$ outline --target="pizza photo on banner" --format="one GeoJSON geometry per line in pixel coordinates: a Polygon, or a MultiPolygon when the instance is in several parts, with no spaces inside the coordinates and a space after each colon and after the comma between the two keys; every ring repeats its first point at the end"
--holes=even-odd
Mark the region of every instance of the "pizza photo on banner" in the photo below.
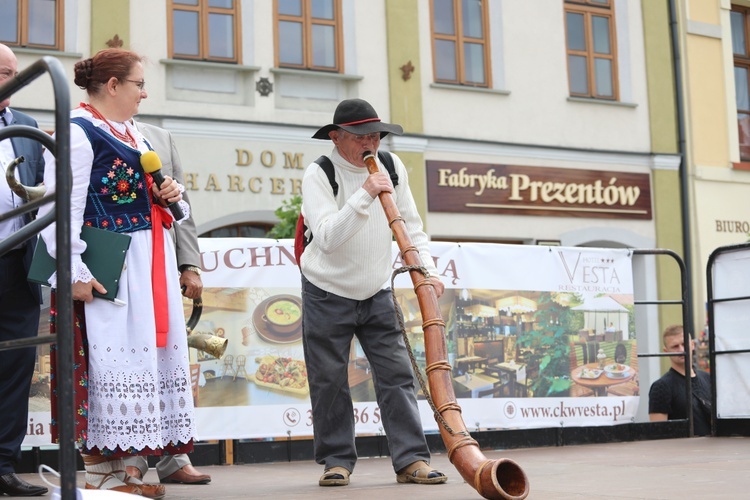
{"type": "MultiPolygon", "coordinates": [[[[633,311],[632,259],[628,250],[434,242],[429,247],[446,288],[438,303],[446,326],[446,343],[454,391],[463,411],[463,418],[479,430],[571,426],[603,426],[631,422],[637,411],[640,394],[633,311]]],[[[251,439],[312,436],[311,406],[302,342],[300,275],[293,255],[293,240],[227,238],[200,239],[203,273],[203,313],[193,333],[208,333],[229,340],[221,358],[195,349],[190,350],[199,439],[251,439]]],[[[364,436],[384,433],[368,360],[355,339],[350,348],[348,378],[354,406],[357,433],[364,436]]],[[[409,277],[401,273],[395,280],[395,297],[403,314],[404,327],[415,365],[424,375],[425,347],[421,314],[409,277]]],[[[49,410],[36,401],[24,446],[48,445],[49,410]]],[[[415,379],[423,426],[427,432],[438,430],[423,389],[415,379]]],[[[396,245],[393,249],[393,269],[402,266],[396,245]]],[[[186,317],[191,314],[192,302],[185,300],[186,317]]],[[[37,364],[43,372],[46,359],[37,364]]]]}

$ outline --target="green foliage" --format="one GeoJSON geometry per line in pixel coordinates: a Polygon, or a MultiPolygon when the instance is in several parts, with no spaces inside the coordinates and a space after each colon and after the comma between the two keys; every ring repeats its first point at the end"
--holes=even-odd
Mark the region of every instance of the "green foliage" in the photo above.
{"type": "Polygon", "coordinates": [[[298,195],[288,200],[284,200],[281,206],[274,211],[279,220],[266,235],[266,237],[278,239],[294,238],[296,229],[297,222],[300,212],[302,204],[302,197],[298,195]]]}
{"type": "Polygon", "coordinates": [[[628,324],[629,332],[634,332],[636,331],[635,324],[635,306],[631,304],[627,304],[623,306],[628,310],[628,324]]]}
{"type": "Polygon", "coordinates": [[[552,295],[547,292],[541,292],[537,303],[538,307],[534,314],[536,330],[518,339],[518,344],[527,347],[533,348],[544,353],[539,362],[539,376],[533,387],[534,397],[552,397],[567,396],[570,386],[569,376],[570,372],[568,333],[578,329],[582,319],[578,313],[554,301],[552,295]]]}

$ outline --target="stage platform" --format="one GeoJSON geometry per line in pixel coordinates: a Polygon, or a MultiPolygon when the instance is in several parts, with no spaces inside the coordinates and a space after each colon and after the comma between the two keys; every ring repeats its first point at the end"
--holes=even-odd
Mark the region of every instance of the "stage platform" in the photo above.
{"type": "MultiPolygon", "coordinates": [[[[735,499],[750,498],[750,438],[703,437],[556,447],[518,449],[503,451],[483,451],[489,459],[508,458],[515,460],[525,471],[531,484],[529,499],[537,500],[571,500],[590,499],[605,500],[658,499],[662,500],[735,499]]],[[[245,465],[203,466],[198,469],[212,475],[213,479],[209,485],[167,485],[167,499],[247,499],[252,498],[295,499],[381,499],[469,500],[481,498],[475,490],[463,481],[444,453],[433,456],[432,465],[449,475],[447,484],[432,486],[396,483],[389,458],[366,458],[359,461],[348,487],[319,487],[317,481],[323,468],[312,461],[302,461],[245,465]]],[[[22,474],[23,478],[35,484],[43,484],[36,474],[22,474]]],[[[156,480],[153,468],[145,479],[156,480]]],[[[79,485],[83,485],[83,473],[78,473],[79,485]]]]}

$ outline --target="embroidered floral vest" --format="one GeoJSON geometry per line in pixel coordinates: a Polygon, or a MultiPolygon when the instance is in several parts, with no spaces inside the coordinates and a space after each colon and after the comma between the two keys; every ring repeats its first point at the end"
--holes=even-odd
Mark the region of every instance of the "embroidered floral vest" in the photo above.
{"type": "Polygon", "coordinates": [[[90,178],[87,203],[84,212],[84,225],[112,231],[125,233],[151,228],[151,201],[144,172],[140,162],[140,152],[125,145],[83,117],[75,117],[70,121],[82,127],[91,143],[94,155],[90,178]]]}

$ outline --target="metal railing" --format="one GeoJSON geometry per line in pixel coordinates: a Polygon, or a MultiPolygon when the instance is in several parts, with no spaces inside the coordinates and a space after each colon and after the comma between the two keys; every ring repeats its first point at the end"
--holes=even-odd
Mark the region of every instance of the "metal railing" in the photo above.
{"type": "MultiPolygon", "coordinates": [[[[684,345],[687,347],[682,355],[685,359],[685,366],[691,366],[691,353],[688,347],[690,344],[690,333],[688,325],[690,325],[692,316],[691,305],[689,298],[689,292],[687,272],[685,264],[681,257],[673,251],[664,249],[633,249],[633,255],[658,255],[667,256],[673,258],[679,266],[681,283],[681,299],[673,299],[634,300],[634,305],[680,305],[682,308],[682,318],[684,345]]],[[[694,436],[694,418],[692,404],[688,404],[688,437],[694,436]]],[[[638,358],[663,357],[670,357],[677,354],[661,353],[637,353],[638,358]]],[[[692,377],[685,377],[686,383],[686,401],[692,401],[692,377]]]]}
{"type": "MultiPolygon", "coordinates": [[[[735,434],[750,435],[750,418],[731,418],[723,419],[718,416],[717,373],[721,366],[717,364],[717,357],[727,357],[750,353],[750,349],[730,349],[716,350],[716,323],[715,304],[744,301],[750,301],[750,295],[729,296],[718,298],[714,297],[715,289],[715,263],[721,256],[729,253],[746,251],[750,256],[750,242],[741,244],[722,246],[714,250],[708,258],[706,275],[707,281],[707,310],[709,338],[709,357],[712,392],[712,435],[730,435],[735,434]]],[[[739,282],[747,283],[747,276],[743,275],[739,282]]]]}
{"type": "Polygon", "coordinates": [[[26,241],[37,236],[44,228],[56,221],[57,265],[58,286],[56,290],[57,298],[57,335],[53,335],[0,342],[0,350],[28,347],[53,342],[57,342],[57,418],[59,433],[60,497],[64,500],[76,500],[76,463],[73,369],[73,314],[71,273],[70,218],[72,179],[70,167],[70,94],[63,65],[55,58],[46,55],[0,87],[0,102],[6,99],[45,73],[49,73],[52,82],[55,104],[55,138],[34,127],[22,125],[7,126],[0,130],[0,141],[14,137],[23,137],[38,141],[56,157],[56,192],[0,215],[1,221],[31,213],[44,204],[55,202],[55,209],[44,216],[28,224],[14,234],[0,241],[0,256],[26,241]]]}

